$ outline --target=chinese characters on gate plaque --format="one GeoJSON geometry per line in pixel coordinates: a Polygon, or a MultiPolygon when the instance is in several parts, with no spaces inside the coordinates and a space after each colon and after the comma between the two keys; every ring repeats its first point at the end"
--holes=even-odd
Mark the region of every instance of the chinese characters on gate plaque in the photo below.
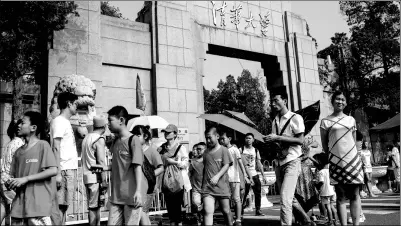
{"type": "MultiPolygon", "coordinates": [[[[215,1],[211,1],[211,2],[213,6],[212,12],[213,20],[214,25],[217,26],[217,15],[219,11],[220,15],[220,24],[221,28],[226,26],[225,17],[226,12],[225,9],[227,6],[226,0],[225,2],[224,0],[221,6],[216,5],[215,1]]],[[[232,19],[231,21],[235,26],[238,31],[238,26],[240,25],[241,19],[241,14],[242,6],[240,3],[237,7],[237,9],[234,5],[233,7],[234,8],[229,11],[233,14],[229,17],[232,19]]],[[[263,15],[259,14],[260,20],[261,32],[263,36],[267,36],[268,28],[270,22],[268,18],[270,14],[267,11],[266,15],[262,16],[263,15]]],[[[248,24],[245,26],[245,30],[246,29],[250,27],[256,28],[258,26],[253,23],[254,18],[252,12],[249,12],[249,18],[246,18],[245,21],[248,24]]]]}

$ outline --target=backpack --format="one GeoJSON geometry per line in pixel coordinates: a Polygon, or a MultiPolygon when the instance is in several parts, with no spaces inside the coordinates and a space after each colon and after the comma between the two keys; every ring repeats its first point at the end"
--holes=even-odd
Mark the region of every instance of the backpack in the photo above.
{"type": "MultiPolygon", "coordinates": [[[[182,176],[181,171],[176,165],[170,165],[165,168],[165,170],[162,181],[162,189],[163,193],[174,194],[180,192],[183,188],[184,184],[182,176]]],[[[181,145],[179,145],[175,153],[171,158],[174,158],[177,154],[178,152],[181,147],[181,145]]]]}
{"type": "MultiPolygon", "coordinates": [[[[143,159],[144,157],[143,163],[141,168],[142,168],[143,173],[145,176],[148,182],[148,187],[147,194],[152,194],[155,188],[156,184],[156,176],[154,172],[155,168],[150,162],[144,154],[143,159]]],[[[129,149],[130,153],[132,152],[132,148],[131,146],[132,140],[134,136],[131,136],[129,139],[129,149]]]]}

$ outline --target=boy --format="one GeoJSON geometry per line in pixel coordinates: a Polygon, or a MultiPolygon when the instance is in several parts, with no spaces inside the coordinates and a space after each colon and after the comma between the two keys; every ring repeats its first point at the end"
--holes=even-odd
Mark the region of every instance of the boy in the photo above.
{"type": "Polygon", "coordinates": [[[218,143],[219,135],[216,127],[211,127],[205,131],[205,135],[207,144],[207,149],[203,156],[204,170],[202,187],[202,191],[205,214],[204,217],[204,225],[213,225],[213,217],[215,206],[215,200],[219,201],[220,206],[227,225],[232,225],[230,207],[229,199],[230,193],[227,170],[233,161],[227,149],[218,143]]]}
{"type": "Polygon", "coordinates": [[[129,139],[132,135],[127,128],[128,111],[123,106],[115,106],[108,111],[108,116],[109,128],[111,132],[115,133],[116,138],[111,147],[110,150],[113,155],[111,169],[111,190],[109,216],[108,221],[108,225],[121,225],[125,223],[125,225],[138,225],[141,217],[143,204],[145,200],[148,187],[148,184],[142,170],[143,158],[142,146],[138,137],[139,136],[134,136],[131,144],[128,144],[129,139]],[[131,146],[132,153],[129,152],[129,145],[131,146]]]}
{"type": "Polygon", "coordinates": [[[321,188],[319,190],[322,203],[327,212],[328,220],[328,225],[335,225],[336,220],[336,216],[337,214],[335,209],[334,204],[336,201],[336,194],[334,190],[334,185],[333,187],[330,183],[329,166],[328,157],[325,153],[320,153],[313,156],[313,157],[316,161],[316,167],[318,171],[319,169],[318,175],[317,188],[321,188]]]}
{"type": "MultiPolygon", "coordinates": [[[[246,160],[247,164],[245,167],[247,168],[247,172],[252,184],[246,184],[245,191],[244,199],[246,198],[249,192],[251,185],[255,196],[255,216],[264,216],[260,209],[261,205],[261,183],[258,174],[256,170],[258,168],[263,178],[265,183],[267,183],[264,175],[263,166],[261,162],[261,159],[259,151],[253,147],[254,137],[253,133],[249,133],[245,135],[245,146],[240,150],[242,154],[246,160]]],[[[244,209],[245,205],[241,208],[244,209]]],[[[245,204],[246,202],[242,203],[245,204]]]]}
{"type": "Polygon", "coordinates": [[[84,139],[82,143],[82,159],[83,177],[83,181],[85,185],[87,197],[88,213],[89,225],[100,225],[100,208],[103,206],[99,199],[102,194],[107,187],[106,176],[103,172],[100,179],[98,174],[94,174],[91,172],[91,168],[96,165],[103,167],[106,167],[105,162],[105,138],[103,135],[106,130],[107,122],[105,118],[96,115],[93,119],[93,132],[89,133],[84,139]]]}
{"type": "MultiPolygon", "coordinates": [[[[51,141],[51,145],[58,164],[58,173],[56,177],[57,189],[57,196],[62,223],[64,226],[66,219],[66,212],[73,201],[73,196],[75,192],[77,183],[76,184],[77,178],[76,180],[78,165],[78,153],[76,147],[75,136],[69,120],[72,116],[76,114],[77,107],[76,100],[79,98],[74,94],[67,92],[63,92],[58,95],[57,99],[59,107],[61,111],[60,115],[55,118],[51,121],[50,133],[51,141]]],[[[55,213],[51,215],[55,218],[55,213]]]]}
{"type": "Polygon", "coordinates": [[[203,208],[202,209],[201,191],[203,175],[204,166],[203,161],[203,155],[206,148],[206,144],[203,142],[201,142],[195,145],[194,146],[194,157],[191,162],[189,167],[189,171],[190,179],[192,187],[192,204],[193,208],[197,214],[197,222],[199,226],[201,223],[201,215],[200,215],[203,208]]]}
{"type": "Polygon", "coordinates": [[[16,151],[10,169],[10,175],[12,178],[7,181],[6,185],[8,189],[16,190],[16,195],[13,202],[11,213],[12,221],[12,225],[52,225],[51,218],[52,200],[54,195],[55,181],[51,178],[57,175],[57,163],[54,155],[48,143],[39,139],[37,136],[45,123],[40,113],[31,111],[25,113],[18,130],[18,135],[24,139],[25,144],[16,151]]]}
{"type": "MultiPolygon", "coordinates": [[[[231,144],[232,135],[227,132],[222,132],[220,139],[222,145],[227,148],[233,160],[233,165],[229,166],[228,173],[229,181],[231,192],[231,198],[235,204],[235,212],[236,218],[235,223],[241,222],[241,214],[242,208],[240,194],[240,181],[239,166],[244,176],[246,173],[244,166],[241,159],[241,155],[238,148],[237,148],[231,144]]],[[[248,185],[250,181],[245,177],[248,185]]]]}

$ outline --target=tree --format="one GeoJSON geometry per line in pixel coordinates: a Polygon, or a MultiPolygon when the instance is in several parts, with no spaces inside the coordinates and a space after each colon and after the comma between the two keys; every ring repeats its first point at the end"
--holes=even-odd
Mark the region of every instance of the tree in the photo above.
{"type": "Polygon", "coordinates": [[[349,101],[349,110],[352,114],[356,109],[379,104],[390,106],[393,112],[399,111],[399,92],[391,92],[389,88],[381,89],[385,87],[393,87],[398,84],[399,91],[399,81],[395,82],[399,76],[399,70],[400,50],[399,37],[400,32],[399,25],[399,3],[391,2],[360,2],[343,1],[339,3],[342,12],[347,18],[348,25],[350,26],[351,36],[349,39],[345,33],[336,33],[332,39],[332,44],[328,47],[318,53],[318,57],[325,58],[330,55],[334,65],[334,70],[331,74],[329,70],[319,69],[321,81],[328,81],[327,76],[335,75],[339,78],[329,84],[332,90],[341,89],[346,92],[346,96],[349,101]]]}
{"type": "Polygon", "coordinates": [[[29,74],[38,81],[40,76],[48,76],[39,74],[40,69],[44,66],[44,63],[47,59],[48,47],[51,42],[54,31],[62,30],[67,23],[70,14],[80,16],[76,10],[77,5],[72,2],[40,1],[18,1],[8,2],[0,1],[0,67],[1,81],[12,82],[14,86],[13,93],[13,111],[12,116],[14,120],[18,118],[22,115],[22,94],[21,90],[22,81],[22,77],[29,74]]]}
{"type": "Polygon", "coordinates": [[[104,15],[105,15],[118,18],[123,18],[119,8],[114,6],[110,5],[108,1],[102,1],[101,4],[101,14],[104,15]]]}
{"type": "MultiPolygon", "coordinates": [[[[209,91],[204,88],[205,113],[211,114],[220,113],[224,110],[230,110],[238,112],[244,112],[256,125],[256,129],[263,134],[269,134],[271,129],[271,122],[266,108],[264,103],[266,96],[261,90],[260,87],[259,79],[252,76],[248,70],[244,69],[236,81],[232,75],[227,76],[225,81],[220,80],[216,90],[209,91]]],[[[208,126],[214,124],[207,122],[208,126]]]]}

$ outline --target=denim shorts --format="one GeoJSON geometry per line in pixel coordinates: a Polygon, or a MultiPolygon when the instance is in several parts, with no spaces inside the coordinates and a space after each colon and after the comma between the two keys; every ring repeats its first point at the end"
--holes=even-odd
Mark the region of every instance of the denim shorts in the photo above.
{"type": "Polygon", "coordinates": [[[153,193],[151,194],[147,194],[146,199],[146,201],[145,201],[143,206],[142,209],[144,213],[149,213],[150,208],[154,199],[155,194],[153,193]]]}
{"type": "Polygon", "coordinates": [[[50,216],[45,216],[47,217],[42,217],[24,218],[12,218],[11,221],[11,225],[23,226],[28,225],[38,225],[49,226],[53,225],[51,220],[50,216]]]}
{"type": "Polygon", "coordinates": [[[77,184],[77,171],[78,170],[75,169],[71,170],[61,170],[61,175],[62,179],[61,186],[58,190],[57,192],[58,200],[58,204],[61,205],[72,205],[73,203],[74,198],[77,184]]]}
{"type": "Polygon", "coordinates": [[[109,216],[108,221],[108,225],[114,225],[112,226],[119,225],[139,225],[139,223],[141,216],[142,211],[142,207],[139,207],[135,208],[132,206],[126,205],[122,205],[110,203],[109,216]]]}
{"type": "Polygon", "coordinates": [[[102,206],[99,206],[99,198],[100,194],[99,183],[93,183],[89,184],[85,184],[88,209],[98,208],[102,206]]]}

